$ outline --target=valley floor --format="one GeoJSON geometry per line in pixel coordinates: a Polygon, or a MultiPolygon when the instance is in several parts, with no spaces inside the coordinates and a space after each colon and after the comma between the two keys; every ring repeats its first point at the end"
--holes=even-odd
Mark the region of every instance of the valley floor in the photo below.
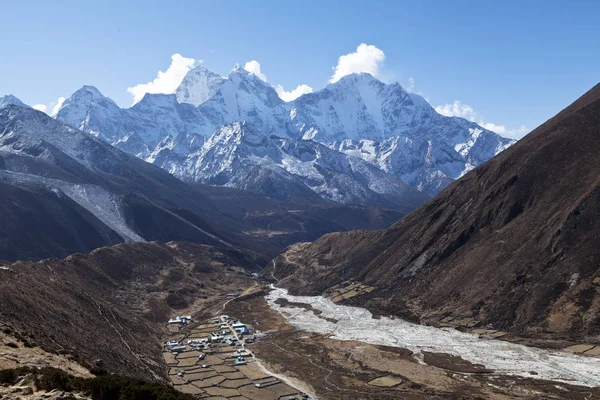
{"type": "MultiPolygon", "coordinates": [[[[561,351],[552,352],[502,341],[459,332],[453,329],[442,329],[410,324],[416,331],[395,332],[395,340],[379,340],[388,334],[381,329],[382,321],[391,325],[408,323],[383,317],[371,320],[372,324],[358,321],[349,308],[322,298],[318,300],[290,296],[283,290],[257,286],[251,293],[223,302],[223,306],[214,310],[214,316],[226,314],[243,321],[256,331],[256,342],[245,345],[245,349],[252,353],[251,361],[242,369],[231,365],[234,348],[225,345],[216,347],[216,353],[203,361],[181,354],[175,358],[168,358],[169,374],[176,388],[196,394],[198,398],[263,399],[289,399],[303,392],[320,399],[525,399],[536,398],[559,399],[600,399],[600,359],[561,351]],[[456,349],[456,343],[442,341],[438,347],[431,345],[437,332],[444,338],[459,337],[463,346],[480,349],[481,363],[456,349]],[[429,330],[428,335],[412,343],[414,336],[429,330]],[[188,369],[183,379],[176,375],[183,367],[188,369]],[[201,367],[202,363],[215,364],[211,371],[201,367]],[[268,387],[256,388],[255,383],[265,383],[268,387]],[[193,382],[203,375],[207,375],[203,381],[193,382]]],[[[205,337],[217,328],[204,323],[187,331],[185,338],[205,337]]]]}
{"type": "MultiPolygon", "coordinates": [[[[345,299],[369,293],[373,288],[356,282],[327,294],[338,303],[324,297],[292,297],[283,289],[269,288],[267,283],[241,268],[226,265],[190,263],[188,259],[198,253],[191,253],[157,269],[150,280],[135,291],[127,290],[131,317],[142,311],[153,318],[147,325],[157,328],[157,337],[147,336],[142,347],[135,347],[164,360],[155,365],[157,372],[167,377],[174,387],[197,398],[249,400],[296,398],[304,393],[319,399],[596,399],[600,399],[600,360],[589,345],[551,351],[509,343],[504,332],[474,329],[472,333],[463,333],[455,329],[427,327],[384,316],[373,317],[367,310],[338,304],[345,299]],[[219,329],[225,314],[248,325],[255,337],[253,342],[242,342],[242,352],[247,351],[246,365],[236,365],[236,347],[218,344],[207,352],[187,350],[177,355],[164,351],[160,357],[158,339],[184,342],[205,338],[212,332],[219,329]],[[143,299],[151,293],[148,304],[154,304],[156,298],[177,289],[182,296],[172,309],[144,306],[143,299]],[[179,329],[162,325],[175,314],[193,315],[196,322],[179,329]],[[163,289],[147,290],[151,284],[163,289]]],[[[7,327],[0,339],[0,369],[22,366],[52,366],[77,376],[90,376],[77,362],[74,357],[45,352],[34,343],[26,343],[7,327]]],[[[138,365],[132,362],[126,371],[133,374],[138,365]]],[[[112,370],[109,355],[105,354],[107,369],[112,370]]],[[[19,275],[10,273],[13,284],[19,275]]],[[[157,245],[143,244],[144,248],[157,245]]]]}

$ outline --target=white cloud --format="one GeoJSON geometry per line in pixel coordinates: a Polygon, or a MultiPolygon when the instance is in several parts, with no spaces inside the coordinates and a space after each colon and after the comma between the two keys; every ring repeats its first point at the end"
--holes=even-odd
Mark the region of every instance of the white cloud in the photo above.
{"type": "Polygon", "coordinates": [[[366,72],[376,77],[379,75],[382,64],[385,60],[385,56],[384,52],[375,46],[362,43],[357,48],[355,52],[340,56],[339,58],[333,74],[329,81],[331,83],[337,82],[341,77],[354,73],[366,72]]]}
{"type": "Polygon", "coordinates": [[[191,69],[198,63],[202,62],[202,60],[197,61],[192,58],[187,58],[177,53],[171,56],[171,63],[166,71],[158,71],[157,76],[153,81],[146,83],[136,85],[127,89],[127,90],[133,97],[133,104],[137,103],[143,98],[146,93],[151,93],[155,94],[159,93],[168,94],[174,93],[177,88],[181,83],[184,77],[190,69],[191,69]]]}
{"type": "Polygon", "coordinates": [[[455,103],[442,105],[435,107],[435,110],[440,114],[447,116],[456,116],[461,117],[467,119],[471,121],[475,121],[477,114],[471,106],[464,104],[457,100],[453,102],[455,103]]]}
{"type": "MultiPolygon", "coordinates": [[[[274,88],[281,99],[287,102],[292,101],[304,94],[313,92],[313,89],[309,86],[305,84],[301,84],[291,91],[285,91],[282,85],[278,85],[274,88]]],[[[255,75],[265,82],[267,82],[267,77],[261,70],[261,64],[255,60],[251,60],[253,61],[246,62],[243,69],[255,75]]]]}
{"type": "Polygon", "coordinates": [[[511,138],[519,139],[526,135],[531,130],[524,125],[522,125],[518,128],[514,129],[505,129],[505,128],[504,126],[500,126],[499,129],[504,129],[502,132],[499,132],[495,130],[493,131],[495,132],[511,138]]]}
{"type": "Polygon", "coordinates": [[[56,100],[58,101],[51,102],[47,104],[37,104],[31,107],[39,111],[46,113],[51,116],[55,116],[62,105],[64,103],[65,99],[64,97],[60,97],[56,100]]]}
{"type": "Polygon", "coordinates": [[[488,123],[481,121],[480,121],[479,125],[486,129],[494,132],[500,134],[504,134],[507,128],[503,125],[499,125],[492,123],[488,123]]]}
{"type": "Polygon", "coordinates": [[[286,102],[292,101],[304,94],[311,93],[314,91],[309,85],[303,84],[298,86],[293,90],[288,92],[284,90],[283,86],[279,85],[274,88],[278,94],[280,98],[286,102]]]}
{"type": "Polygon", "coordinates": [[[446,116],[455,116],[464,118],[473,122],[477,122],[481,126],[486,129],[501,135],[518,139],[522,137],[530,131],[525,125],[521,125],[519,128],[513,129],[507,129],[505,125],[496,124],[489,122],[485,122],[483,118],[469,105],[461,103],[461,102],[457,100],[453,102],[454,103],[442,105],[435,107],[435,110],[439,113],[446,116]]]}
{"type": "Polygon", "coordinates": [[[66,99],[64,98],[66,97],[59,97],[56,103],[52,108],[51,114],[49,115],[53,116],[57,115],[58,112],[60,108],[66,99]]]}
{"type": "Polygon", "coordinates": [[[244,65],[244,69],[249,72],[257,76],[262,80],[267,83],[267,79],[266,75],[261,72],[261,67],[260,63],[255,60],[253,60],[248,62],[244,65]]]}
{"type": "Polygon", "coordinates": [[[45,113],[47,110],[47,106],[44,104],[37,104],[31,107],[35,109],[41,111],[45,113]]]}

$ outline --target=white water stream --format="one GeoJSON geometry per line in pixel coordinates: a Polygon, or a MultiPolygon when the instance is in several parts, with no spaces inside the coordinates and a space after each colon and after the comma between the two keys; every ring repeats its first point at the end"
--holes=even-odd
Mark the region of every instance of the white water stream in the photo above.
{"type": "Polygon", "coordinates": [[[502,374],[549,380],[587,386],[600,386],[600,358],[580,356],[564,351],[556,351],[534,348],[498,340],[479,339],[477,335],[462,332],[449,328],[437,328],[415,324],[399,319],[392,319],[385,317],[374,319],[369,311],[362,308],[339,305],[326,298],[319,296],[293,296],[288,294],[286,289],[274,288],[265,298],[271,308],[281,313],[290,324],[302,330],[323,334],[337,340],[355,340],[377,345],[384,345],[410,349],[414,352],[429,351],[455,355],[476,364],[481,364],[497,373],[502,374]],[[292,302],[305,303],[322,312],[320,316],[315,315],[312,311],[294,307],[282,307],[274,302],[280,297],[292,302]],[[329,322],[323,318],[334,318],[338,323],[329,322]],[[531,371],[538,374],[532,376],[531,371]]]}

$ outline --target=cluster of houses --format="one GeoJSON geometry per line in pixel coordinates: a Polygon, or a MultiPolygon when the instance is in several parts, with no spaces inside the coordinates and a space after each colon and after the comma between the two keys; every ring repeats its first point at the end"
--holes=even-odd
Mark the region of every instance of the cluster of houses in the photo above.
{"type": "MultiPolygon", "coordinates": [[[[190,338],[184,342],[171,340],[164,343],[165,350],[175,355],[189,351],[195,351],[193,358],[197,356],[199,360],[205,360],[204,364],[200,362],[194,362],[194,368],[214,368],[213,362],[224,363],[231,366],[244,366],[251,362],[252,353],[243,347],[247,343],[251,343],[255,339],[247,325],[226,315],[223,315],[216,319],[197,327],[192,327],[190,338]]],[[[178,316],[169,320],[168,324],[177,324],[180,328],[191,323],[193,319],[189,316],[178,316]]],[[[257,388],[266,388],[279,382],[277,378],[272,377],[267,382],[263,379],[258,382],[250,382],[257,388]]],[[[298,394],[281,397],[290,400],[306,400],[310,397],[305,394],[298,394]]],[[[176,375],[182,379],[186,374],[186,370],[179,370],[176,375]]],[[[212,386],[219,387],[222,382],[213,382],[212,386]]],[[[239,371],[244,370],[240,367],[239,371]]],[[[194,378],[201,380],[203,378],[194,378]]]]}
{"type": "Polygon", "coordinates": [[[185,325],[190,324],[188,323],[192,322],[192,317],[190,316],[176,316],[175,318],[169,319],[168,324],[185,325]]]}
{"type": "MultiPolygon", "coordinates": [[[[200,339],[188,340],[186,344],[174,341],[169,341],[165,343],[165,350],[177,354],[185,351],[189,349],[199,351],[209,349],[214,343],[224,343],[230,346],[241,346],[240,340],[243,339],[245,343],[252,343],[254,340],[254,335],[251,335],[247,325],[240,321],[233,321],[231,317],[225,315],[219,320],[214,320],[215,325],[219,324],[218,327],[219,329],[210,333],[206,339],[200,339]]],[[[168,324],[188,325],[192,320],[191,316],[178,316],[169,320],[168,324]]],[[[245,361],[244,356],[250,355],[243,349],[241,351],[248,354],[237,354],[236,365],[244,365],[245,361]]]]}

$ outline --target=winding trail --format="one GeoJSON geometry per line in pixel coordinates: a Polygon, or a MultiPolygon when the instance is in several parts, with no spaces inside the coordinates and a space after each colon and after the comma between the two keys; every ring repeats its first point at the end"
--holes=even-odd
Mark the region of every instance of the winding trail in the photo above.
{"type": "MultiPolygon", "coordinates": [[[[117,334],[125,346],[129,351],[147,371],[149,371],[155,380],[159,381],[163,380],[139,357],[139,355],[135,352],[134,352],[117,327],[106,317],[102,311],[102,307],[99,302],[86,292],[84,290],[83,292],[96,306],[100,315],[109,325],[117,334]]],[[[116,322],[116,320],[113,313],[113,318],[116,322]]],[[[109,308],[109,310],[112,315],[112,312],[109,308]]]]}

